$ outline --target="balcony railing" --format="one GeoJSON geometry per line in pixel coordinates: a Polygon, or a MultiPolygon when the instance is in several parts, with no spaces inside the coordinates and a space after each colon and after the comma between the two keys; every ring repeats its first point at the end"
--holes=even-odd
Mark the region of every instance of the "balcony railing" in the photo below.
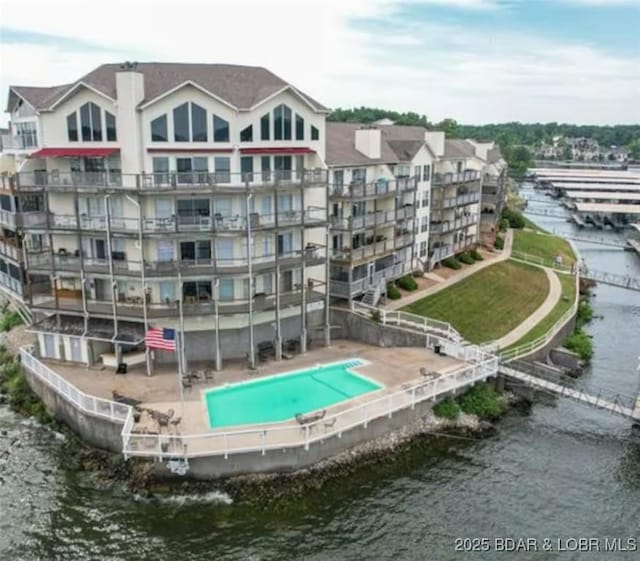
{"type": "Polygon", "coordinates": [[[4,272],[0,271],[0,285],[6,290],[10,291],[21,298],[24,296],[24,292],[23,285],[22,281],[13,278],[8,274],[4,272]]]}
{"type": "Polygon", "coordinates": [[[480,192],[475,192],[473,193],[468,193],[449,198],[439,199],[436,197],[432,199],[432,207],[435,209],[446,209],[459,207],[474,204],[480,201],[480,192]]]}
{"type": "Polygon", "coordinates": [[[476,181],[480,180],[480,172],[475,170],[468,170],[460,173],[436,173],[433,178],[432,185],[435,186],[442,186],[465,183],[476,181]]]}
{"type": "MultiPolygon", "coordinates": [[[[58,310],[62,312],[83,313],[85,309],[90,314],[100,316],[111,317],[113,313],[113,301],[89,299],[83,302],[82,298],[51,297],[41,298],[32,307],[44,310],[58,310]]],[[[212,315],[216,313],[216,303],[208,295],[199,297],[186,295],[183,299],[182,312],[184,316],[212,315]]],[[[121,297],[116,300],[116,312],[119,318],[141,320],[144,316],[142,297],[121,297]]],[[[180,313],[180,307],[177,301],[167,299],[167,302],[146,302],[147,314],[148,319],[171,318],[178,318],[180,313]]],[[[235,300],[218,300],[217,312],[222,315],[248,314],[250,306],[247,298],[235,300]]],[[[275,294],[263,295],[256,294],[252,303],[252,310],[256,313],[274,311],[276,306],[275,294]]],[[[294,290],[280,292],[280,309],[295,306],[300,306],[302,302],[302,292],[300,288],[294,290]]],[[[305,290],[307,305],[324,300],[324,294],[310,289],[305,290]]]]}
{"type": "MultiPolygon", "coordinates": [[[[319,207],[311,206],[306,209],[286,210],[271,214],[251,213],[248,220],[244,215],[226,216],[219,214],[205,216],[179,214],[164,218],[143,218],[142,225],[143,233],[200,232],[242,232],[247,230],[249,224],[252,231],[277,227],[301,226],[304,220],[305,226],[314,227],[326,224],[326,210],[319,207]]],[[[34,213],[26,220],[22,219],[24,226],[34,229],[101,231],[107,231],[106,215],[101,216],[77,215],[50,213],[34,213]]],[[[109,223],[109,229],[114,232],[138,233],[140,225],[138,218],[123,218],[111,216],[109,223]]]]}
{"type": "Polygon", "coordinates": [[[380,256],[391,253],[413,243],[414,237],[410,234],[402,234],[390,239],[386,239],[377,241],[373,241],[356,248],[351,248],[333,249],[333,259],[340,261],[358,261],[376,256],[380,256]]]}
{"type": "Polygon", "coordinates": [[[124,174],[118,171],[84,172],[33,171],[29,172],[20,172],[11,176],[2,176],[3,188],[27,189],[44,187],[66,189],[101,187],[115,189],[142,191],[173,191],[201,189],[227,189],[231,188],[274,187],[290,185],[324,185],[327,181],[327,171],[322,169],[310,170],[280,170],[260,173],[202,172],[193,172],[183,173],[173,172],[149,174],[124,174]]]}
{"type": "Polygon", "coordinates": [[[430,232],[434,234],[455,231],[477,223],[478,217],[476,214],[449,221],[444,221],[440,223],[435,222],[431,222],[430,228],[430,232]]]}
{"type": "Polygon", "coordinates": [[[408,205],[395,210],[371,212],[364,215],[344,217],[340,216],[330,216],[331,225],[336,229],[349,230],[355,230],[376,227],[374,226],[393,225],[401,220],[410,219],[415,216],[415,209],[413,205],[408,205]]]}
{"type": "Polygon", "coordinates": [[[370,288],[374,288],[403,276],[410,272],[410,263],[399,263],[374,272],[372,275],[363,278],[351,280],[351,282],[339,280],[331,280],[330,285],[330,292],[332,296],[345,299],[354,298],[364,293],[370,288]]]}
{"type": "Polygon", "coordinates": [[[367,183],[359,182],[353,182],[347,185],[343,184],[334,184],[330,185],[330,196],[333,198],[357,198],[378,197],[413,191],[417,186],[415,179],[410,177],[405,178],[397,178],[393,180],[380,179],[374,182],[367,183]]]}
{"type": "Polygon", "coordinates": [[[12,241],[5,239],[0,241],[0,254],[16,261],[22,261],[22,250],[12,241]]]}
{"type": "Polygon", "coordinates": [[[30,133],[18,135],[2,135],[2,150],[24,150],[37,148],[38,144],[37,139],[37,134],[35,131],[30,133]]]}
{"type": "MultiPolygon", "coordinates": [[[[127,255],[123,253],[118,255],[118,259],[111,260],[91,257],[85,257],[81,260],[80,256],[75,254],[42,252],[27,252],[27,269],[51,274],[54,270],[68,272],[106,274],[110,273],[110,262],[115,276],[131,276],[139,278],[141,274],[140,259],[127,259],[127,255]]],[[[234,274],[248,271],[248,260],[245,256],[229,257],[230,258],[219,257],[215,259],[207,258],[171,260],[167,261],[144,260],[145,275],[149,277],[172,277],[180,273],[186,276],[234,274]]],[[[305,267],[323,264],[326,260],[324,249],[317,245],[309,248],[252,256],[252,269],[254,273],[275,269],[277,258],[279,269],[284,270],[300,267],[304,258],[305,267]]]]}

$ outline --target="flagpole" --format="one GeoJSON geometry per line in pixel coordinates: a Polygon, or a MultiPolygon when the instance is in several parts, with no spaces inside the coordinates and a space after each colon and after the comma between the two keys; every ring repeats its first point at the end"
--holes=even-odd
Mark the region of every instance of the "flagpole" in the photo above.
{"type": "Polygon", "coordinates": [[[178,353],[179,375],[179,381],[182,415],[184,415],[184,388],[183,384],[186,373],[186,365],[184,359],[184,329],[183,298],[183,282],[179,271],[178,273],[178,282],[179,290],[178,295],[179,317],[180,329],[175,331],[178,337],[179,335],[179,341],[176,341],[176,352],[178,353]]]}

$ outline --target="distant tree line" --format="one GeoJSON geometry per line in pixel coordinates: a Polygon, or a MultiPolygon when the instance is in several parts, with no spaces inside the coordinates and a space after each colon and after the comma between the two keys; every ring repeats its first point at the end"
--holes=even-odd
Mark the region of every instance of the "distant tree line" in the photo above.
{"type": "Polygon", "coordinates": [[[393,120],[396,124],[425,126],[434,130],[442,130],[451,138],[472,138],[480,140],[492,140],[497,142],[503,150],[507,146],[538,146],[544,142],[550,143],[554,137],[583,137],[597,140],[602,147],[617,146],[625,146],[632,150],[640,151],[640,125],[613,125],[609,126],[581,125],[554,122],[545,124],[537,123],[530,124],[517,122],[481,125],[465,125],[457,123],[453,118],[434,123],[428,121],[427,116],[412,112],[400,112],[362,106],[358,108],[346,109],[337,108],[328,117],[328,121],[354,122],[369,123],[386,118],[393,120]]]}

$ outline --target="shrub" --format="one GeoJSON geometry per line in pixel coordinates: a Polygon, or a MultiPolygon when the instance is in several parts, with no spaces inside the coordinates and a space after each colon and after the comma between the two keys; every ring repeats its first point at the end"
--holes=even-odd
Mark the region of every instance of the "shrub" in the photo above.
{"type": "Polygon", "coordinates": [[[578,354],[582,360],[589,361],[593,355],[593,344],[591,339],[583,330],[578,330],[565,341],[564,346],[568,349],[578,354]]]}
{"type": "Polygon", "coordinates": [[[460,407],[454,400],[450,398],[446,398],[433,406],[433,411],[436,416],[439,417],[451,420],[454,420],[458,418],[461,412],[460,407]]]}
{"type": "Polygon", "coordinates": [[[507,408],[505,400],[497,393],[493,387],[486,383],[482,382],[477,384],[468,390],[458,398],[458,402],[463,412],[483,418],[491,419],[496,418],[505,412],[507,408]]]}
{"type": "Polygon", "coordinates": [[[408,291],[414,291],[418,289],[418,285],[414,278],[410,274],[400,278],[396,281],[396,285],[401,288],[408,291]]]}
{"type": "Polygon", "coordinates": [[[483,259],[482,255],[475,249],[474,249],[469,252],[469,253],[474,260],[477,261],[482,261],[483,259]]]}
{"type": "Polygon", "coordinates": [[[475,263],[475,261],[468,252],[466,252],[456,256],[456,259],[461,262],[468,265],[471,265],[475,263]]]}
{"type": "Polygon", "coordinates": [[[442,261],[442,265],[449,268],[456,270],[460,269],[463,267],[462,266],[455,258],[449,257],[442,261]]]}
{"type": "Polygon", "coordinates": [[[494,242],[494,247],[499,250],[503,250],[504,248],[504,238],[500,237],[497,237],[495,243],[494,242]]]}
{"type": "Polygon", "coordinates": [[[371,312],[371,318],[374,322],[379,323],[381,323],[381,314],[380,310],[376,309],[371,312]]]}
{"type": "Polygon", "coordinates": [[[525,227],[526,223],[524,218],[521,213],[515,210],[505,207],[502,212],[502,219],[506,219],[508,221],[509,227],[516,229],[521,229],[525,227]]]}
{"type": "Polygon", "coordinates": [[[20,316],[17,312],[6,311],[0,320],[0,331],[8,332],[14,327],[19,325],[23,323],[23,322],[20,316]]]}
{"type": "Polygon", "coordinates": [[[412,272],[413,277],[418,278],[423,278],[424,276],[424,272],[421,270],[416,270],[412,272]]]}
{"type": "Polygon", "coordinates": [[[586,324],[590,322],[593,318],[593,309],[591,305],[586,301],[582,301],[579,305],[577,312],[576,321],[576,329],[579,330],[586,324]]]}
{"type": "Polygon", "coordinates": [[[397,287],[392,283],[388,283],[387,288],[387,297],[393,300],[396,300],[401,298],[401,294],[397,287]]]}
{"type": "Polygon", "coordinates": [[[509,220],[505,218],[502,218],[499,223],[499,231],[504,232],[508,229],[509,225],[509,220]]]}

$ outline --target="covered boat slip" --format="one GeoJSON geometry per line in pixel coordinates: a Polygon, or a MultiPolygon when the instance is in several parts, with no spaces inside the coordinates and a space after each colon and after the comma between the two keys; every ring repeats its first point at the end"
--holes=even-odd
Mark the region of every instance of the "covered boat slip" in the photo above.
{"type": "Polygon", "coordinates": [[[604,191],[568,191],[564,196],[569,199],[573,199],[586,202],[593,201],[607,201],[613,203],[617,201],[621,201],[640,202],[640,188],[637,192],[604,191]]]}
{"type": "Polygon", "coordinates": [[[640,183],[640,172],[624,170],[617,171],[607,170],[575,169],[547,168],[530,168],[529,173],[542,181],[548,181],[554,179],[563,180],[564,177],[566,181],[582,180],[589,182],[601,180],[607,182],[619,180],[622,181],[634,181],[640,183]]]}
{"type": "Polygon", "coordinates": [[[610,225],[614,229],[631,227],[640,217],[640,204],[625,204],[606,202],[575,202],[575,209],[574,220],[579,226],[589,223],[598,228],[603,228],[610,225]]]}
{"type": "Polygon", "coordinates": [[[570,183],[562,181],[550,181],[551,187],[555,190],[567,193],[573,191],[588,191],[603,192],[607,191],[618,192],[623,192],[640,193],[640,184],[633,184],[620,182],[604,183],[582,183],[580,182],[570,183]]]}

